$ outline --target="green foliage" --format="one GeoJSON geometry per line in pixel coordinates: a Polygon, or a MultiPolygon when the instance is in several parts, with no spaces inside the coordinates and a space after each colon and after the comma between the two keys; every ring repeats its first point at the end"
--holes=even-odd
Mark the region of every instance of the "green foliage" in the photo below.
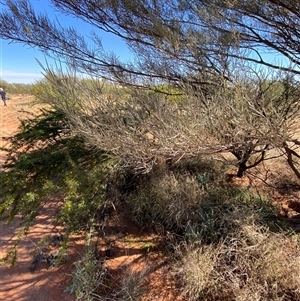
{"type": "Polygon", "coordinates": [[[39,81],[32,86],[31,93],[37,98],[35,99],[44,100],[46,96],[47,98],[49,91],[51,94],[50,88],[51,88],[49,84],[48,84],[46,79],[44,79],[39,81]]]}
{"type": "Polygon", "coordinates": [[[4,89],[4,92],[5,90],[7,94],[7,98],[10,98],[10,95],[13,94],[30,94],[33,86],[32,84],[13,83],[9,83],[3,80],[0,80],[0,87],[4,89]]]}
{"type": "Polygon", "coordinates": [[[57,217],[57,221],[64,224],[67,233],[81,229],[89,225],[93,216],[105,201],[106,180],[110,170],[111,160],[109,156],[94,148],[87,146],[80,137],[73,135],[66,118],[62,112],[49,109],[42,109],[40,114],[27,119],[23,121],[17,134],[10,139],[10,145],[4,149],[9,153],[4,166],[6,172],[0,173],[0,213],[2,218],[7,218],[9,222],[17,215],[21,215],[24,219],[24,227],[29,226],[38,214],[42,206],[50,202],[52,196],[60,196],[63,202],[57,217]]]}
{"type": "Polygon", "coordinates": [[[95,255],[95,251],[94,247],[89,239],[87,239],[87,246],[80,260],[75,263],[75,267],[72,273],[72,284],[67,287],[66,291],[73,293],[75,292],[76,300],[80,301],[89,301],[98,300],[97,291],[103,286],[104,286],[108,279],[108,273],[106,268],[98,260],[95,255]]]}
{"type": "Polygon", "coordinates": [[[154,87],[153,86],[153,90],[151,90],[150,94],[153,93],[159,93],[163,95],[165,95],[165,99],[171,102],[179,102],[183,101],[185,97],[184,94],[183,90],[177,87],[174,87],[166,84],[162,84],[154,87]]]}

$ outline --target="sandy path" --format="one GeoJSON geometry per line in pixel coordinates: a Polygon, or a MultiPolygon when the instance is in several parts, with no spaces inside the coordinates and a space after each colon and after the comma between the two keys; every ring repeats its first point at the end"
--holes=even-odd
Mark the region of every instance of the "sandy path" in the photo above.
{"type": "MultiPolygon", "coordinates": [[[[41,212],[34,225],[25,239],[20,243],[17,256],[17,263],[13,268],[8,265],[0,264],[0,300],[15,301],[50,301],[75,300],[74,295],[64,292],[65,288],[70,284],[71,279],[70,274],[72,270],[74,261],[79,257],[78,252],[82,247],[83,242],[75,239],[70,243],[69,252],[69,258],[66,263],[58,267],[50,268],[45,262],[41,262],[38,266],[37,270],[32,274],[29,270],[30,265],[37,249],[36,245],[41,238],[58,233],[58,229],[55,229],[51,219],[57,207],[57,200],[52,200],[41,212]]],[[[4,146],[5,143],[2,137],[7,137],[15,133],[20,123],[19,118],[24,118],[26,114],[20,112],[20,110],[33,110],[28,105],[31,96],[21,95],[16,95],[9,100],[6,108],[0,102],[0,145],[4,146]]],[[[13,246],[16,240],[13,234],[18,232],[21,220],[15,219],[12,223],[7,225],[4,221],[0,221],[0,260],[4,256],[11,246],[13,246]]],[[[0,167],[5,159],[5,153],[0,150],[0,167]]]]}

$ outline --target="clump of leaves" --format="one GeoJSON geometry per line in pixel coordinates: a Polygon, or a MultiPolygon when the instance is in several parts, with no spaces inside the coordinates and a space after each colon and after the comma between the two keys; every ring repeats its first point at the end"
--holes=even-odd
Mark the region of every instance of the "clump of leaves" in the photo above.
{"type": "Polygon", "coordinates": [[[22,121],[18,133],[9,139],[9,145],[2,149],[7,152],[7,158],[4,167],[4,172],[0,173],[0,218],[6,218],[11,222],[16,215],[22,215],[24,223],[24,227],[28,227],[39,213],[40,209],[56,194],[64,201],[58,215],[58,221],[63,222],[68,233],[82,228],[104,203],[105,199],[106,180],[110,170],[111,162],[110,157],[99,150],[85,144],[83,139],[73,134],[66,117],[61,111],[50,109],[42,109],[38,115],[33,115],[29,118],[22,121]]]}

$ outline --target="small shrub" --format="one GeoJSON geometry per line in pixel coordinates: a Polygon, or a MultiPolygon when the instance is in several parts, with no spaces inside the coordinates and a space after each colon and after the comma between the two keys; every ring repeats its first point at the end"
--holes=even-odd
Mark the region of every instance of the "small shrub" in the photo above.
{"type": "Polygon", "coordinates": [[[144,291],[144,286],[146,277],[150,270],[150,268],[146,267],[141,270],[136,271],[130,268],[128,268],[122,276],[122,278],[120,286],[116,295],[117,296],[115,300],[126,301],[137,301],[142,300],[142,298],[144,291]]]}
{"type": "Polygon", "coordinates": [[[95,252],[92,248],[88,248],[83,254],[82,259],[75,263],[75,268],[72,274],[72,284],[65,290],[75,294],[76,300],[81,301],[88,301],[99,300],[98,295],[98,291],[104,284],[108,278],[108,272],[107,268],[96,259],[95,252]]]}
{"type": "Polygon", "coordinates": [[[247,221],[251,220],[256,223],[266,225],[276,232],[281,227],[277,223],[277,210],[269,202],[265,197],[250,191],[243,188],[226,186],[223,181],[222,167],[218,167],[215,162],[208,161],[202,163],[202,169],[199,160],[193,167],[189,161],[188,167],[185,171],[182,162],[179,167],[173,168],[163,167],[153,171],[148,175],[142,177],[136,184],[137,188],[127,194],[126,200],[130,207],[130,212],[135,220],[142,226],[147,226],[151,225],[155,227],[159,225],[165,230],[182,236],[191,241],[199,239],[207,244],[221,240],[233,231],[240,228],[243,223],[241,216],[247,221]]]}
{"type": "Polygon", "coordinates": [[[128,197],[128,201],[131,207],[132,213],[137,222],[143,225],[161,223],[168,229],[180,231],[188,221],[190,217],[190,209],[197,204],[199,196],[203,193],[195,178],[191,177],[182,177],[178,178],[172,171],[158,177],[153,178],[144,186],[140,186],[138,191],[128,197]]]}

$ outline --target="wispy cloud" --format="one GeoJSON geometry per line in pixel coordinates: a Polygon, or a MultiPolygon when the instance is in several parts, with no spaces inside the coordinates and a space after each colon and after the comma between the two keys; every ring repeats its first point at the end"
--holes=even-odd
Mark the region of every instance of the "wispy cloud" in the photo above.
{"type": "Polygon", "coordinates": [[[23,72],[7,70],[4,70],[0,71],[0,78],[10,83],[32,83],[43,78],[43,74],[38,72],[23,72]]]}

